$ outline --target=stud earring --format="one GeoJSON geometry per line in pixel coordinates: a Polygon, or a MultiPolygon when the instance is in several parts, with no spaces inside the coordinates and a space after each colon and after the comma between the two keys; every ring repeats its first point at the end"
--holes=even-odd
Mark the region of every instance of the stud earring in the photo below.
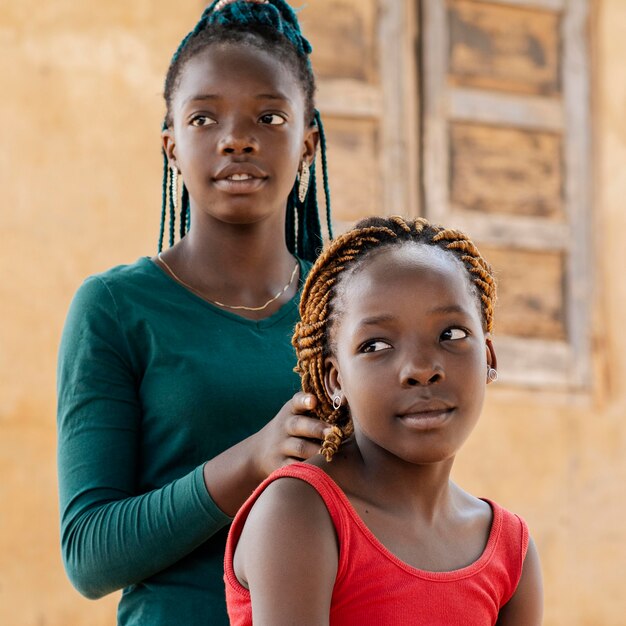
{"type": "Polygon", "coordinates": [[[309,166],[305,160],[302,160],[301,166],[299,174],[298,191],[298,197],[300,202],[303,203],[306,197],[308,191],[310,176],[310,170],[309,166]]]}
{"type": "Polygon", "coordinates": [[[341,407],[342,403],[342,397],[338,394],[337,394],[333,397],[332,402],[332,406],[335,411],[336,411],[341,407]]]}
{"type": "Polygon", "coordinates": [[[177,208],[178,200],[178,178],[179,172],[176,167],[171,167],[171,184],[170,191],[174,212],[177,208]]]}
{"type": "Polygon", "coordinates": [[[489,366],[488,365],[487,374],[487,378],[489,382],[494,382],[498,380],[498,374],[497,370],[489,366]]]}

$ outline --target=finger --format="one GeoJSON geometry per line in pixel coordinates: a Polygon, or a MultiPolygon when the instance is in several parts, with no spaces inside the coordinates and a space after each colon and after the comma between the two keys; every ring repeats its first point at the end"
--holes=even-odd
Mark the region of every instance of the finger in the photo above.
{"type": "Polygon", "coordinates": [[[298,392],[292,397],[291,404],[293,413],[304,413],[316,407],[317,402],[317,398],[313,394],[302,392],[298,392]]]}
{"type": "Polygon", "coordinates": [[[331,431],[331,426],[317,418],[311,417],[304,415],[294,415],[288,423],[286,429],[288,434],[294,437],[319,440],[323,440],[326,434],[331,431]]]}
{"type": "Polygon", "coordinates": [[[320,449],[319,443],[306,439],[297,437],[293,437],[286,441],[285,452],[285,456],[298,460],[305,460],[317,454],[320,449]]]}

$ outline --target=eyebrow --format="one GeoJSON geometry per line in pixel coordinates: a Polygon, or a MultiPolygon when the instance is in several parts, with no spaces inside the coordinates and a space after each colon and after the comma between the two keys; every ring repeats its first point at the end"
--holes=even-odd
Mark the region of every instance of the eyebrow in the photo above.
{"type": "Polygon", "coordinates": [[[291,103],[291,99],[283,93],[277,92],[279,93],[262,93],[255,96],[255,99],[260,100],[278,100],[285,101],[291,103]]]}
{"type": "Polygon", "coordinates": [[[184,100],[182,104],[185,105],[190,102],[194,101],[213,100],[218,100],[219,96],[212,94],[199,94],[197,95],[190,96],[184,100]]]}
{"type": "Polygon", "coordinates": [[[432,314],[446,314],[457,313],[466,314],[467,310],[463,307],[459,305],[444,305],[446,306],[436,307],[427,311],[432,314]]]}
{"type": "Polygon", "coordinates": [[[382,314],[365,318],[359,322],[358,326],[361,327],[372,326],[391,321],[395,320],[395,317],[389,314],[382,314]]]}

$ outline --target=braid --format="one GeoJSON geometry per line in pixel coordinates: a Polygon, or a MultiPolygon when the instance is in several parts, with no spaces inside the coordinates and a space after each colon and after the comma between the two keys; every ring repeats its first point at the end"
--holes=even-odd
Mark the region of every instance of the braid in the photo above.
{"type": "Polygon", "coordinates": [[[220,8],[216,7],[220,2],[213,2],[204,12],[200,21],[205,20],[209,24],[218,24],[222,26],[259,24],[272,27],[279,33],[285,36],[295,47],[299,56],[306,57],[313,51],[310,44],[302,35],[296,14],[285,0],[275,0],[265,3],[249,2],[244,0],[231,2],[220,8]]]}
{"type": "Polygon", "coordinates": [[[454,255],[464,266],[479,299],[484,328],[489,332],[493,325],[493,311],[496,295],[496,284],[490,267],[467,236],[460,232],[431,224],[423,218],[407,220],[399,216],[368,218],[359,222],[353,229],[337,237],[319,257],[310,272],[303,288],[300,305],[300,321],[296,326],[292,342],[296,350],[297,364],[295,371],[301,375],[303,391],[314,394],[318,401],[314,413],[322,420],[333,425],[332,431],[325,439],[320,451],[329,462],[343,441],[353,433],[353,426],[348,407],[342,406],[334,409],[326,391],[324,381],[325,369],[324,360],[332,354],[331,343],[331,329],[338,316],[340,303],[338,285],[361,265],[370,252],[388,245],[398,245],[409,242],[438,247],[454,255]]]}
{"type": "Polygon", "coordinates": [[[496,298],[496,283],[491,267],[480,254],[479,250],[467,236],[459,231],[448,229],[443,229],[433,237],[433,242],[445,244],[445,249],[453,252],[461,261],[469,273],[480,297],[485,330],[491,333],[493,326],[494,309],[496,298]]]}
{"type": "Polygon", "coordinates": [[[315,114],[315,118],[320,137],[320,150],[322,166],[323,181],[326,205],[326,219],[328,230],[329,239],[333,239],[331,214],[330,193],[328,174],[326,140],[320,113],[316,109],[315,114]]]}
{"type": "Polygon", "coordinates": [[[175,185],[176,176],[170,169],[169,176],[169,183],[170,181],[169,190],[169,243],[170,247],[174,245],[175,237],[176,206],[175,185]]]}
{"type": "Polygon", "coordinates": [[[163,169],[162,192],[162,203],[160,227],[158,243],[158,253],[162,252],[166,216],[167,198],[169,182],[169,166],[167,156],[163,150],[163,169]]]}
{"type": "Polygon", "coordinates": [[[189,195],[186,185],[185,186],[184,181],[182,185],[181,202],[181,214],[180,235],[181,239],[183,238],[190,227],[189,195]]]}
{"type": "MultiPolygon", "coordinates": [[[[231,43],[250,46],[269,52],[294,71],[305,95],[305,115],[308,124],[317,126],[320,137],[322,172],[326,201],[326,218],[329,237],[333,238],[330,216],[330,201],[325,136],[320,115],[314,106],[315,80],[310,61],[311,45],[302,34],[296,13],[285,0],[269,0],[265,2],[242,0],[227,2],[215,0],[203,12],[198,22],[182,41],[174,54],[166,77],[164,93],[166,108],[164,128],[172,127],[172,104],[182,71],[187,61],[215,43],[231,43]]],[[[316,189],[315,168],[311,166],[311,175],[309,189],[304,202],[300,203],[297,196],[297,180],[287,200],[286,220],[285,225],[287,246],[291,253],[311,262],[316,259],[323,242],[316,189]]],[[[189,197],[183,185],[180,215],[180,238],[187,232],[189,220],[189,197]]],[[[177,217],[170,212],[170,234],[175,231],[174,222],[177,217]]],[[[164,172],[164,187],[167,185],[168,172],[164,172]]],[[[164,229],[165,214],[163,214],[161,230],[164,229]]],[[[170,235],[170,247],[175,239],[170,235]]]]}

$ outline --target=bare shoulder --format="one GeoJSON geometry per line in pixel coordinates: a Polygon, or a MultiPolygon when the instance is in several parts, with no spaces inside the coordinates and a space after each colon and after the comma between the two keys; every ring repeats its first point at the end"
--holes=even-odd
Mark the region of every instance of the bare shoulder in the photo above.
{"type": "Polygon", "coordinates": [[[289,477],[282,477],[275,480],[261,493],[251,509],[247,519],[241,536],[240,543],[245,539],[245,535],[255,532],[264,532],[269,527],[275,530],[283,529],[287,532],[292,532],[292,529],[304,531],[312,529],[320,530],[320,526],[334,532],[330,515],[322,498],[315,488],[305,481],[297,478],[289,477]]]}
{"type": "Polygon", "coordinates": [[[269,484],[256,501],[247,518],[234,554],[233,565],[237,579],[250,591],[254,624],[326,624],[329,618],[331,597],[338,566],[338,552],[337,539],[332,520],[322,498],[314,488],[303,480],[289,477],[282,477],[269,484]]]}
{"type": "Polygon", "coordinates": [[[254,504],[247,518],[234,554],[233,567],[239,582],[250,590],[254,624],[321,624],[327,624],[330,613],[330,603],[339,560],[336,534],[331,517],[322,498],[314,488],[306,482],[296,478],[282,477],[269,484],[254,504]]]}

